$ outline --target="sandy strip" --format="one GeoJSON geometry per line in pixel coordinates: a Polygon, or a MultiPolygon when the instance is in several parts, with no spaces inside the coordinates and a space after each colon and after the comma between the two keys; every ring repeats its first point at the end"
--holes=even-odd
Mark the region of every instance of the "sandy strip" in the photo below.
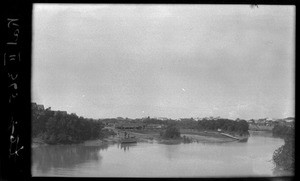
{"type": "Polygon", "coordinates": [[[228,142],[235,141],[235,140],[228,137],[220,138],[222,137],[216,137],[206,136],[191,134],[181,134],[181,136],[185,136],[189,138],[191,138],[199,142],[208,143],[213,143],[228,142]]]}

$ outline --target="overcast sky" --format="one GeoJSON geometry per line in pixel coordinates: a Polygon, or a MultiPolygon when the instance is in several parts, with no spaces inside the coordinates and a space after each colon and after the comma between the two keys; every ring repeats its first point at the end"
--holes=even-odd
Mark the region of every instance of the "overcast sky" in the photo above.
{"type": "Polygon", "coordinates": [[[33,23],[33,52],[32,101],[55,110],[65,110],[71,113],[90,118],[126,117],[135,118],[147,116],[175,118],[217,116],[228,118],[254,119],[267,117],[272,118],[279,118],[294,116],[295,30],[295,6],[261,6],[253,8],[249,6],[218,5],[92,5],[34,4],[33,23]]]}

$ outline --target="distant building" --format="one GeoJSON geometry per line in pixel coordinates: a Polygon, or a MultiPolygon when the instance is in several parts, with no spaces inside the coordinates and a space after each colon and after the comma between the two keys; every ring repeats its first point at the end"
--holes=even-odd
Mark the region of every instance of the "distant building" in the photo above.
{"type": "Polygon", "coordinates": [[[140,124],[130,123],[126,124],[122,123],[124,124],[116,124],[115,127],[117,129],[127,130],[131,130],[135,129],[140,130],[145,128],[145,125],[144,124],[140,124]]]}
{"type": "Polygon", "coordinates": [[[255,120],[255,124],[259,126],[266,126],[266,119],[257,119],[259,120],[255,120]]]}
{"type": "Polygon", "coordinates": [[[163,128],[163,125],[159,124],[147,124],[146,127],[146,129],[159,129],[163,128]]]}
{"type": "Polygon", "coordinates": [[[204,120],[216,120],[220,119],[219,115],[218,117],[209,116],[211,117],[205,117],[201,119],[204,120]]]}
{"type": "Polygon", "coordinates": [[[249,124],[252,124],[256,122],[252,119],[247,121],[249,124]]]}
{"type": "Polygon", "coordinates": [[[294,122],[295,120],[296,119],[292,117],[289,117],[284,119],[286,122],[294,122]]]}
{"type": "Polygon", "coordinates": [[[262,131],[272,131],[272,130],[274,127],[276,123],[276,122],[269,120],[271,119],[264,118],[262,119],[258,119],[254,120],[252,119],[248,121],[249,125],[249,130],[262,131]]]}
{"type": "Polygon", "coordinates": [[[150,119],[150,116],[146,116],[148,117],[143,117],[140,119],[145,120],[150,119]]]}

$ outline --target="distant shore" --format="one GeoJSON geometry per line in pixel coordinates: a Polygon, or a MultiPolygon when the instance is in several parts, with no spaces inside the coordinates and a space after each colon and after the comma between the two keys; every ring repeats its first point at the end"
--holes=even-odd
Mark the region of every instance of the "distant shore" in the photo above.
{"type": "Polygon", "coordinates": [[[215,132],[209,131],[211,132],[203,131],[198,131],[184,130],[180,130],[181,134],[181,137],[176,139],[164,139],[159,136],[159,132],[152,131],[154,132],[148,132],[144,134],[143,135],[143,131],[139,131],[139,133],[133,132],[129,133],[133,135],[139,140],[149,139],[158,141],[160,143],[175,143],[190,142],[209,143],[222,143],[236,141],[235,139],[224,136],[217,132],[215,132]]]}
{"type": "MultiPolygon", "coordinates": [[[[175,144],[191,142],[206,143],[224,143],[229,142],[236,141],[235,139],[227,137],[218,133],[218,132],[197,131],[185,130],[181,130],[181,136],[180,138],[172,139],[167,139],[161,138],[159,132],[157,131],[128,131],[126,132],[137,139],[137,142],[151,142],[156,141],[157,143],[164,144],[175,144]]],[[[113,136],[107,137],[109,138],[90,140],[84,141],[83,143],[69,144],[72,145],[95,146],[100,146],[110,144],[119,143],[119,141],[122,137],[123,132],[121,131],[120,130],[119,135],[113,136]]],[[[32,141],[32,147],[34,148],[40,146],[44,146],[49,145],[42,140],[38,138],[33,138],[32,141]]]]}

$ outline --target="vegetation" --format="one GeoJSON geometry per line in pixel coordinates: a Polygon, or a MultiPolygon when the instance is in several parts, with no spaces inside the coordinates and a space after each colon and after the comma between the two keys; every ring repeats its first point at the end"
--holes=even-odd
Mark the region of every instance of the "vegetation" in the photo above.
{"type": "Polygon", "coordinates": [[[193,129],[197,128],[198,124],[198,122],[192,118],[188,119],[183,119],[177,122],[178,127],[180,127],[180,129],[193,129]]]}
{"type": "Polygon", "coordinates": [[[74,114],[65,114],[58,112],[47,110],[37,110],[33,109],[32,112],[32,137],[36,138],[37,137],[41,138],[45,143],[52,144],[65,144],[78,143],[82,142],[86,140],[99,138],[104,136],[101,131],[103,127],[104,127],[102,123],[96,120],[83,118],[78,116],[74,114]]]}
{"type": "Polygon", "coordinates": [[[172,119],[168,119],[162,120],[148,117],[141,119],[118,118],[100,119],[98,120],[79,117],[75,114],[69,114],[61,112],[53,111],[49,109],[43,110],[39,110],[33,107],[32,114],[32,136],[35,138],[39,138],[49,144],[59,144],[78,143],[86,140],[100,138],[115,134],[114,132],[103,129],[105,124],[111,123],[115,124],[122,123],[124,124],[129,123],[158,124],[163,125],[163,127],[167,127],[161,134],[162,137],[169,139],[180,137],[180,129],[186,129],[198,131],[208,130],[213,131],[218,131],[220,128],[222,132],[226,132],[235,135],[241,135],[249,134],[248,130],[249,126],[247,122],[243,120],[236,121],[228,119],[219,118],[215,119],[209,119],[195,120],[192,118],[181,119],[180,121],[172,119]]]}
{"type": "Polygon", "coordinates": [[[172,125],[176,125],[177,128],[182,129],[187,129],[202,130],[200,131],[207,130],[216,131],[220,129],[224,132],[241,135],[249,135],[249,124],[244,120],[235,121],[233,120],[220,118],[211,120],[209,119],[204,119],[197,121],[192,118],[180,119],[182,120],[178,121],[170,119],[164,121],[159,119],[151,118],[147,118],[141,121],[146,124],[153,124],[172,125]]]}
{"type": "Polygon", "coordinates": [[[273,130],[273,135],[276,136],[283,138],[285,142],[283,146],[280,147],[276,150],[275,151],[273,155],[273,160],[276,166],[276,169],[293,172],[294,171],[295,157],[295,141],[294,128],[283,125],[276,125],[273,130]]]}
{"type": "Polygon", "coordinates": [[[292,135],[294,131],[294,129],[295,128],[291,127],[285,125],[279,124],[275,126],[274,127],[272,131],[273,135],[276,136],[284,138],[285,137],[292,135]]]}
{"type": "Polygon", "coordinates": [[[178,128],[177,128],[175,124],[169,124],[166,129],[163,133],[161,133],[162,138],[169,139],[175,139],[180,138],[180,132],[178,128]]]}
{"type": "Polygon", "coordinates": [[[103,138],[111,136],[113,136],[117,135],[114,131],[105,129],[102,129],[99,134],[99,138],[103,138]]]}
{"type": "Polygon", "coordinates": [[[165,124],[165,122],[161,120],[154,118],[147,117],[147,118],[142,120],[143,123],[148,124],[165,124]]]}
{"type": "Polygon", "coordinates": [[[192,118],[188,118],[182,119],[180,121],[172,119],[161,120],[159,119],[147,117],[148,118],[139,119],[141,118],[133,119],[128,119],[128,118],[119,120],[115,118],[105,119],[100,120],[104,122],[117,123],[143,123],[147,125],[148,124],[158,124],[166,126],[171,125],[176,125],[177,128],[182,129],[190,129],[204,131],[202,130],[207,130],[216,131],[220,128],[223,132],[227,132],[232,134],[243,135],[248,135],[249,125],[246,120],[241,120],[237,121],[233,120],[220,118],[214,119],[203,119],[198,121],[192,118]]]}
{"type": "Polygon", "coordinates": [[[209,130],[216,131],[219,129],[220,129],[225,132],[233,133],[241,135],[248,135],[249,133],[248,131],[249,127],[248,123],[244,120],[235,121],[233,120],[225,119],[219,118],[221,119],[211,120],[204,119],[198,122],[197,129],[202,130],[209,130]]]}

